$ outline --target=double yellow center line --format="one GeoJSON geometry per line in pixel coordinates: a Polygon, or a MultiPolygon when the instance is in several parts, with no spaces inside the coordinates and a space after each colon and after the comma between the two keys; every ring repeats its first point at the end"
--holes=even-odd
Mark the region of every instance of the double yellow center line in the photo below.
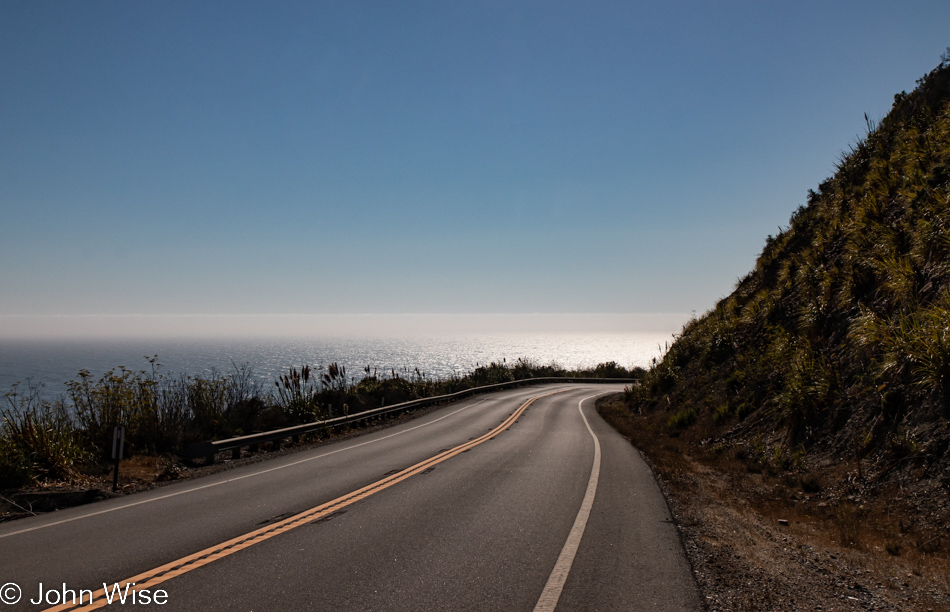
{"type": "MultiPolygon", "coordinates": [[[[513,424],[534,401],[569,389],[562,389],[530,398],[497,427],[483,435],[432,457],[345,495],[285,519],[229,540],[116,583],[124,589],[126,584],[130,584],[129,593],[144,589],[153,590],[157,585],[239,551],[301,526],[311,523],[394,485],[493,438],[513,424]]],[[[93,592],[92,603],[66,603],[47,609],[43,612],[74,612],[94,610],[108,605],[105,588],[93,592]]]]}

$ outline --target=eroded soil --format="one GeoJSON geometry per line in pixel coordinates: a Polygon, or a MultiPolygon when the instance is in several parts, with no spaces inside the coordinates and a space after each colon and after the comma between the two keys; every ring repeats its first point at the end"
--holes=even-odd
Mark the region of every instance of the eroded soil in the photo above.
{"type": "Polygon", "coordinates": [[[653,467],[681,531],[684,544],[709,611],[781,610],[786,611],[874,610],[950,611],[950,565],[945,547],[947,497],[930,498],[927,503],[915,503],[913,487],[873,497],[864,495],[855,465],[809,470],[800,466],[786,470],[755,469],[713,444],[697,444],[695,439],[662,434],[662,425],[654,415],[632,415],[617,397],[598,404],[601,414],[635,445],[653,467]]]}

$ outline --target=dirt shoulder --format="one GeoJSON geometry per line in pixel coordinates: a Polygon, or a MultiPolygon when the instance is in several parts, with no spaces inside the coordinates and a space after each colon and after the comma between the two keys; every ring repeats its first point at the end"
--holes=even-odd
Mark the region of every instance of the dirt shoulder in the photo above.
{"type": "Polygon", "coordinates": [[[637,448],[654,469],[680,530],[696,579],[710,611],[780,610],[785,611],[871,610],[950,611],[950,559],[941,544],[946,534],[946,497],[927,504],[915,503],[912,489],[862,497],[858,468],[805,466],[802,462],[786,469],[751,464],[714,441],[670,434],[664,426],[668,414],[633,415],[618,395],[598,401],[598,411],[637,448]]]}

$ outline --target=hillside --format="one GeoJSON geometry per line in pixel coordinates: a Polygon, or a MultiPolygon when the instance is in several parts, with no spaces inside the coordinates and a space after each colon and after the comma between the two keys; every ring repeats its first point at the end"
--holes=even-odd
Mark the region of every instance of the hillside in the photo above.
{"type": "Polygon", "coordinates": [[[921,80],[915,92],[898,94],[890,113],[840,161],[836,175],[824,182],[792,216],[788,228],[768,240],[753,269],[730,294],[702,317],[689,322],[633,399],[639,409],[670,411],[673,425],[685,428],[704,421],[727,437],[757,432],[780,444],[785,454],[818,452],[839,456],[858,454],[880,468],[877,477],[907,459],[925,469],[925,474],[947,474],[948,420],[950,416],[950,65],[943,64],[921,80]]]}
{"type": "MultiPolygon", "coordinates": [[[[643,385],[628,390],[622,407],[601,407],[602,413],[652,459],[660,472],[686,500],[697,487],[719,491],[721,508],[772,526],[780,516],[801,521],[803,542],[824,529],[841,546],[893,564],[913,556],[916,576],[930,561],[944,563],[950,544],[947,523],[950,513],[950,145],[950,49],[939,66],[920,80],[914,92],[896,94],[892,110],[838,161],[836,173],[811,192],[778,236],[770,236],[753,269],[707,313],[688,322],[663,357],[645,374],[643,385]]],[[[697,567],[719,566],[708,561],[725,541],[710,537],[716,545],[692,560],[697,567]]],[[[764,564],[755,567],[780,583],[786,579],[764,564]]],[[[691,514],[697,522],[711,519],[698,510],[691,514]]],[[[749,591],[745,606],[762,595],[749,591]]],[[[801,592],[800,586],[788,583],[787,593],[801,592]]],[[[732,541],[730,550],[740,551],[743,545],[732,541]]]]}

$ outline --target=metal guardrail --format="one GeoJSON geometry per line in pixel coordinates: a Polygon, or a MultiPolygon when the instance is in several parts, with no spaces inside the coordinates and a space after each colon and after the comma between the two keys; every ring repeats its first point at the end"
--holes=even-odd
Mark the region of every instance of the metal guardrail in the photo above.
{"type": "Polygon", "coordinates": [[[418,399],[335,418],[264,432],[218,440],[193,443],[188,446],[185,454],[190,459],[205,458],[207,464],[214,463],[215,453],[231,450],[234,458],[239,457],[240,448],[256,446],[268,442],[278,442],[285,439],[298,437],[303,434],[382,415],[400,412],[458,400],[477,394],[535,384],[562,383],[636,383],[639,379],[627,378],[572,378],[544,377],[519,380],[472,388],[450,394],[418,399]]]}

